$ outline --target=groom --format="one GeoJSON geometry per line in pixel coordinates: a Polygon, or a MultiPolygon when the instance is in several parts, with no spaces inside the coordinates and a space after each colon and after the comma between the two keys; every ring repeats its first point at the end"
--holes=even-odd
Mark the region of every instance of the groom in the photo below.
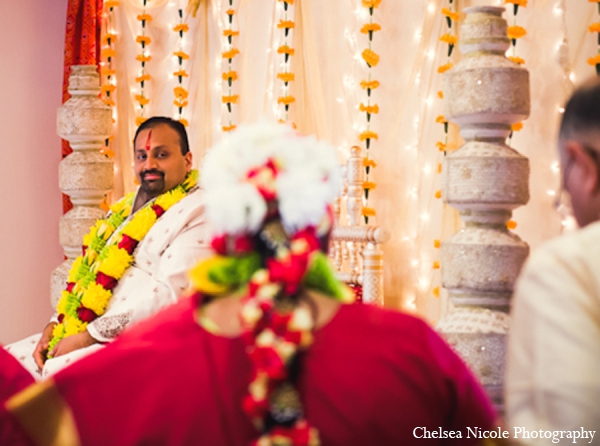
{"type": "Polygon", "coordinates": [[[197,171],[192,170],[192,157],[185,128],[180,122],[164,117],[154,117],[147,120],[137,129],[134,140],[134,170],[140,186],[135,194],[130,194],[113,205],[107,218],[96,223],[83,241],[84,254],[74,262],[66,287],[61,296],[54,316],[42,332],[6,347],[37,379],[48,376],[113,340],[128,326],[155,313],[163,307],[175,302],[180,294],[188,287],[187,271],[198,259],[207,256],[211,249],[206,243],[201,194],[196,184],[197,171]]]}

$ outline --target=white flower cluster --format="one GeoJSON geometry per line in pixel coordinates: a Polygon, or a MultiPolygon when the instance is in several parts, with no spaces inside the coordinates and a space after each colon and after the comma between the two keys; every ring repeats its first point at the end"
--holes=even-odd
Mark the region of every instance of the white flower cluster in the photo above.
{"type": "Polygon", "coordinates": [[[275,192],[279,210],[285,230],[292,233],[311,225],[317,226],[326,213],[328,204],[332,203],[341,192],[342,184],[341,170],[334,149],[326,143],[317,141],[314,136],[299,136],[287,125],[261,121],[257,123],[241,125],[222,139],[216,146],[209,150],[203,162],[200,180],[205,193],[205,210],[207,219],[217,234],[241,235],[247,233],[255,233],[261,226],[267,211],[267,203],[255,185],[248,181],[248,172],[265,165],[272,159],[280,170],[276,178],[275,192]]]}

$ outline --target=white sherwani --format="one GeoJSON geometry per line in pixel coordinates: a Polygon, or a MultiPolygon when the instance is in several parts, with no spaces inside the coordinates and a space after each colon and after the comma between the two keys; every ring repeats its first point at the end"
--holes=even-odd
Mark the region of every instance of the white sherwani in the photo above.
{"type": "MultiPolygon", "coordinates": [[[[537,250],[527,263],[516,286],[512,312],[512,321],[507,359],[506,394],[506,412],[509,424],[514,427],[524,427],[529,430],[598,430],[600,426],[600,221],[585,228],[550,241],[537,250]]],[[[537,440],[542,444],[551,444],[547,440],[537,440]]]]}
{"type": "MultiPolygon", "coordinates": [[[[130,325],[154,314],[162,308],[176,301],[181,294],[188,288],[189,282],[187,272],[199,259],[210,255],[209,236],[203,217],[202,193],[199,189],[188,195],[162,215],[139,244],[134,253],[135,261],[121,279],[113,291],[113,295],[104,314],[88,325],[88,330],[92,337],[102,343],[110,342],[130,325]]],[[[42,334],[37,334],[5,347],[29,370],[38,378],[37,366],[32,357],[33,351],[42,334]]],[[[41,376],[46,377],[56,372],[72,362],[101,348],[103,344],[95,344],[89,347],[71,352],[65,355],[50,359],[46,363],[41,376]]]]}

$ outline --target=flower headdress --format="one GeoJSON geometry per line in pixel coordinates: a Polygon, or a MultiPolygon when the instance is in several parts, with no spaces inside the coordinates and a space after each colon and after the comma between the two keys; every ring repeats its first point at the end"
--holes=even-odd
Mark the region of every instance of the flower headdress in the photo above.
{"type": "Polygon", "coordinates": [[[304,418],[302,407],[295,385],[297,374],[290,371],[298,352],[312,344],[313,316],[297,302],[305,289],[312,289],[345,302],[352,301],[352,291],[338,281],[324,251],[333,223],[332,203],[341,191],[341,171],[332,148],[310,136],[299,136],[288,125],[260,122],[252,125],[242,125],[208,153],[203,164],[202,183],[205,193],[205,210],[207,219],[215,231],[212,245],[218,255],[199,264],[191,273],[192,283],[206,300],[241,290],[241,321],[246,350],[253,364],[253,375],[242,407],[262,434],[255,444],[270,444],[281,441],[290,445],[318,445],[318,433],[304,418]]]}

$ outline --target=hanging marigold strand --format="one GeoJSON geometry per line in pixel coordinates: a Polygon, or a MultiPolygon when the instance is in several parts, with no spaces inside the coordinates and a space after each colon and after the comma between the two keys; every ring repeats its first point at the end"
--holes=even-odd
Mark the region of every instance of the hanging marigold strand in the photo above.
{"type": "Polygon", "coordinates": [[[362,6],[368,10],[368,22],[361,27],[360,32],[366,35],[368,42],[368,48],[364,49],[361,56],[367,67],[368,72],[366,80],[362,80],[360,84],[366,95],[366,101],[359,104],[359,111],[365,114],[365,127],[358,136],[360,141],[365,143],[365,160],[364,164],[366,175],[366,180],[363,185],[364,197],[364,205],[362,209],[362,214],[367,225],[370,218],[376,216],[376,212],[374,208],[368,206],[369,192],[376,187],[376,183],[370,180],[371,169],[375,167],[375,162],[370,162],[371,158],[370,149],[373,141],[378,140],[378,134],[371,130],[371,122],[373,115],[379,114],[379,105],[372,103],[372,91],[380,86],[379,81],[372,79],[372,68],[378,65],[380,61],[380,55],[373,51],[372,46],[374,34],[382,29],[380,24],[374,22],[373,19],[374,10],[380,6],[381,0],[362,0],[362,6]]]}
{"type": "Polygon", "coordinates": [[[177,110],[175,119],[177,120],[187,127],[189,124],[188,120],[184,117],[184,112],[188,104],[188,90],[183,86],[184,78],[186,81],[189,76],[184,66],[184,61],[190,57],[184,51],[184,34],[189,31],[189,27],[183,20],[183,10],[179,8],[178,11],[178,23],[173,27],[173,31],[177,34],[179,42],[178,47],[178,51],[173,52],[173,56],[177,59],[178,69],[172,74],[176,77],[177,85],[173,90],[174,94],[174,99],[173,103],[177,110]]]}
{"type": "Polygon", "coordinates": [[[222,131],[227,132],[231,131],[236,128],[235,111],[233,105],[237,105],[239,100],[239,95],[235,93],[235,83],[238,78],[237,72],[234,68],[234,59],[239,54],[239,50],[234,46],[234,37],[239,37],[239,30],[234,30],[233,27],[235,12],[233,5],[233,0],[227,0],[227,4],[228,8],[225,12],[226,16],[224,28],[222,32],[223,36],[223,50],[222,57],[226,62],[223,66],[222,81],[226,83],[226,88],[227,94],[222,94],[222,102],[227,106],[227,113],[226,124],[222,126],[222,131]]]}
{"type": "Polygon", "coordinates": [[[152,16],[146,12],[146,8],[148,0],[143,0],[143,10],[142,14],[138,14],[136,18],[140,23],[141,28],[140,33],[136,38],[136,42],[141,46],[141,52],[136,56],[136,60],[140,62],[140,68],[139,75],[136,77],[135,82],[140,84],[139,93],[134,96],[135,101],[138,103],[139,107],[138,113],[136,113],[136,126],[138,126],[145,121],[146,107],[150,101],[146,93],[147,82],[149,82],[152,78],[150,74],[146,73],[146,63],[151,60],[151,56],[148,51],[148,47],[151,43],[151,39],[146,33],[148,23],[152,21],[152,16]]]}
{"type": "MultiPolygon", "coordinates": [[[[595,22],[590,25],[588,29],[590,33],[597,33],[597,39],[598,49],[596,55],[588,59],[588,64],[595,67],[596,72],[600,77],[600,22],[595,22]]],[[[598,7],[598,13],[600,17],[600,0],[590,0],[588,2],[597,3],[598,7]]]]}
{"type": "Polygon", "coordinates": [[[278,72],[277,79],[281,81],[282,85],[282,95],[278,97],[277,104],[282,107],[283,113],[279,115],[280,122],[288,122],[290,106],[294,103],[296,99],[290,92],[290,83],[295,80],[295,76],[291,69],[291,59],[294,55],[294,49],[291,45],[292,31],[296,25],[293,19],[293,10],[291,7],[293,0],[278,0],[279,17],[283,17],[278,22],[276,26],[283,34],[282,45],[278,47],[278,52],[283,58],[283,70],[278,72]]]}

